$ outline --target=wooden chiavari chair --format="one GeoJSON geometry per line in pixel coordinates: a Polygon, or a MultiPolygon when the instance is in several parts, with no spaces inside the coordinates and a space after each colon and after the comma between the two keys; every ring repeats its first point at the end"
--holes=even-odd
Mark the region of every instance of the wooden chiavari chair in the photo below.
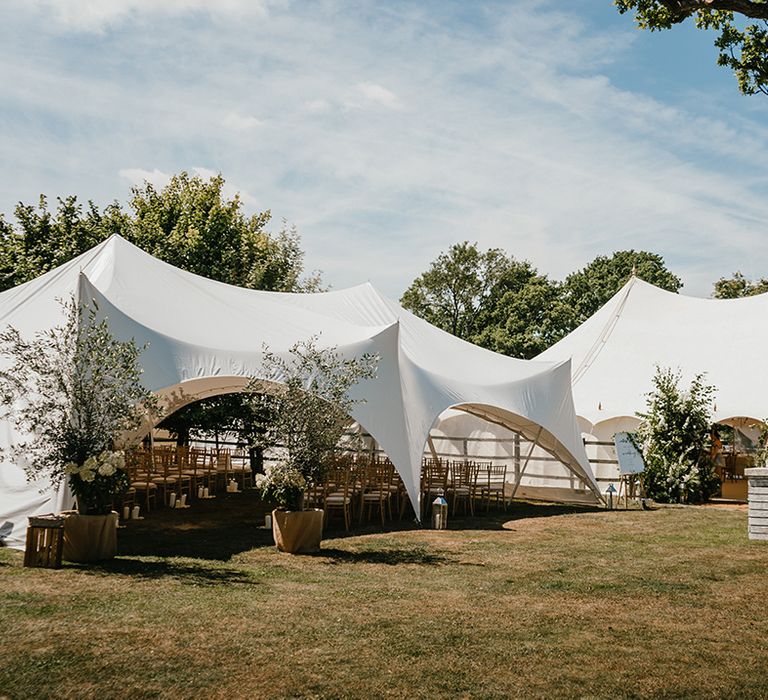
{"type": "Polygon", "coordinates": [[[350,468],[339,467],[332,470],[332,478],[328,483],[334,483],[334,490],[328,492],[324,495],[325,523],[334,511],[342,511],[346,530],[349,531],[349,528],[352,515],[352,498],[350,495],[350,481],[352,476],[350,468]]]}
{"type": "Polygon", "coordinates": [[[250,458],[248,451],[239,447],[231,455],[230,465],[231,477],[238,481],[242,490],[245,490],[247,485],[252,487],[253,483],[253,476],[251,467],[250,458]]]}
{"type": "Polygon", "coordinates": [[[151,457],[152,470],[149,478],[156,486],[158,490],[158,494],[162,493],[162,501],[164,505],[169,505],[169,492],[177,493],[179,479],[176,473],[177,469],[175,463],[175,451],[164,447],[157,447],[152,450],[151,457]]]}
{"type": "Polygon", "coordinates": [[[389,509],[389,504],[391,496],[390,486],[391,478],[391,471],[386,465],[373,462],[367,465],[363,471],[364,477],[361,498],[360,523],[362,522],[365,512],[370,519],[373,510],[378,509],[383,528],[389,509]]]}
{"type": "Polygon", "coordinates": [[[448,484],[448,495],[452,501],[452,515],[456,514],[457,508],[459,503],[463,503],[465,515],[468,510],[471,515],[474,515],[473,493],[475,486],[477,475],[477,470],[468,462],[452,462],[448,484]]]}
{"type": "Polygon", "coordinates": [[[151,504],[156,505],[157,485],[150,480],[151,470],[151,455],[147,452],[143,450],[134,450],[126,453],[126,467],[131,483],[131,488],[135,489],[136,498],[142,501],[148,513],[151,509],[151,504]]]}
{"type": "Polygon", "coordinates": [[[433,499],[441,495],[447,495],[448,468],[447,463],[431,460],[427,460],[422,470],[422,515],[424,519],[429,515],[433,499]]]}
{"type": "Polygon", "coordinates": [[[497,465],[489,464],[487,468],[487,482],[483,484],[481,494],[486,506],[486,512],[489,510],[492,499],[496,507],[500,504],[506,505],[505,491],[506,485],[506,465],[497,465]]]}

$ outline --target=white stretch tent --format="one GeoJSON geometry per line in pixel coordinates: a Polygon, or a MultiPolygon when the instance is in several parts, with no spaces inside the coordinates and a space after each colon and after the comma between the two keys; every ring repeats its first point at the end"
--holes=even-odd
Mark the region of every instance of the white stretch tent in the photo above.
{"type": "MultiPolygon", "coordinates": [[[[633,276],[600,310],[567,336],[538,356],[536,360],[559,362],[572,359],[574,401],[582,430],[602,441],[610,441],[616,432],[634,430],[640,422],[635,413],[646,409],[646,394],[651,391],[656,365],[680,370],[684,384],[689,384],[696,374],[705,373],[705,381],[717,388],[713,420],[743,429],[745,416],[750,423],[768,416],[768,374],[760,370],[764,361],[761,322],[768,314],[768,294],[729,300],[688,297],[660,289],[633,276]]],[[[598,450],[597,458],[615,457],[612,450],[598,450]]]]}
{"type": "MultiPolygon", "coordinates": [[[[244,289],[213,281],[172,267],[116,236],[43,276],[0,294],[0,329],[12,324],[26,337],[57,324],[63,317],[58,299],[74,294],[83,301],[94,299],[115,337],[148,346],[141,356],[144,384],[160,396],[168,412],[207,396],[242,390],[250,376],[261,377],[262,346],[284,354],[293,344],[318,334],[320,347],[336,347],[346,358],[374,352],[380,356],[377,378],[359,383],[351,393],[362,400],[351,413],[390,457],[401,476],[417,512],[422,455],[429,432],[438,416],[452,406],[514,429],[558,459],[594,493],[598,493],[577,426],[570,387],[570,362],[532,362],[513,359],[473,346],[424,322],[365,284],[345,290],[314,294],[271,293],[244,289]]],[[[55,494],[44,484],[28,485],[20,468],[5,461],[0,468],[0,525],[9,519],[15,526],[7,544],[21,546],[28,515],[62,509],[69,494],[55,494]]],[[[17,437],[8,423],[0,425],[0,446],[9,446],[17,437]]]]}

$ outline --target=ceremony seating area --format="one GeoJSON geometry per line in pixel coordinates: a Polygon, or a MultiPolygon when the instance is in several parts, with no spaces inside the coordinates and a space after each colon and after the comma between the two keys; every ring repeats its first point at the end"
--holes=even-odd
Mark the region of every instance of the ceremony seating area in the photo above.
{"type": "Polygon", "coordinates": [[[175,494],[175,500],[186,496],[189,501],[195,500],[202,488],[207,497],[215,496],[217,492],[224,492],[232,480],[243,490],[253,485],[253,476],[247,451],[241,449],[170,446],[156,446],[151,449],[126,451],[126,467],[132,486],[122,502],[122,506],[138,504],[148,512],[155,508],[170,504],[170,494],[175,494]]]}
{"type": "MultiPolygon", "coordinates": [[[[210,498],[226,491],[233,480],[240,491],[254,486],[254,477],[247,450],[224,447],[188,447],[163,445],[126,452],[126,466],[131,482],[131,487],[118,507],[138,505],[146,512],[169,506],[172,501],[193,502],[201,496],[210,498]]],[[[323,482],[308,485],[305,492],[305,508],[324,508],[326,523],[338,519],[348,531],[352,524],[377,521],[384,527],[387,521],[414,516],[403,480],[387,457],[349,454],[335,456],[323,482]]],[[[437,460],[425,458],[422,465],[421,484],[421,518],[424,522],[431,514],[431,503],[441,495],[447,500],[451,515],[470,515],[506,507],[510,499],[505,488],[507,467],[489,462],[437,460]]]]}

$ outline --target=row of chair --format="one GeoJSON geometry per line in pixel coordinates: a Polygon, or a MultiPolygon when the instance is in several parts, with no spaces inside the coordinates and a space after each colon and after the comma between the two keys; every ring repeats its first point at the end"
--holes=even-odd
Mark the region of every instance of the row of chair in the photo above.
{"type": "Polygon", "coordinates": [[[247,452],[243,450],[178,447],[161,446],[150,449],[133,450],[126,453],[126,467],[131,483],[128,499],[132,496],[149,511],[159,503],[168,504],[171,492],[179,498],[186,494],[190,501],[196,497],[199,487],[208,488],[210,496],[225,489],[230,480],[234,480],[242,490],[252,485],[252,472],[247,452]]]}
{"type": "Polygon", "coordinates": [[[310,485],[305,495],[307,505],[321,507],[326,511],[326,522],[337,513],[343,517],[346,529],[349,530],[350,522],[356,518],[361,522],[365,519],[377,515],[383,527],[386,519],[394,519],[395,507],[400,518],[408,501],[404,485],[389,459],[359,460],[348,458],[337,458],[326,472],[326,478],[320,483],[310,485]]]}
{"type": "MultiPolygon", "coordinates": [[[[377,514],[382,525],[397,514],[400,519],[410,504],[404,485],[392,463],[386,458],[363,459],[337,458],[321,483],[309,485],[305,495],[305,502],[308,506],[325,508],[327,519],[338,513],[343,517],[346,529],[356,517],[360,522],[377,514]]],[[[509,501],[506,486],[507,468],[503,465],[465,461],[453,462],[425,459],[422,466],[421,481],[421,519],[428,517],[433,500],[439,496],[446,497],[454,516],[461,505],[465,513],[474,515],[476,504],[488,511],[492,505],[506,507],[509,501]]]]}
{"type": "Polygon", "coordinates": [[[508,505],[507,487],[506,489],[507,469],[506,465],[495,465],[489,462],[456,461],[425,459],[422,468],[421,490],[422,496],[422,517],[427,514],[433,501],[437,496],[442,495],[448,500],[454,515],[459,505],[463,507],[464,511],[474,515],[477,501],[488,511],[493,503],[495,507],[508,505]]]}

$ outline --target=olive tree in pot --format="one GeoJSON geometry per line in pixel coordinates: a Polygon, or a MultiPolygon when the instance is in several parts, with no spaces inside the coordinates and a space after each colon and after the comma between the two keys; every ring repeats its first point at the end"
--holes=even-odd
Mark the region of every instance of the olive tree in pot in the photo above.
{"type": "Polygon", "coordinates": [[[295,553],[319,550],[322,533],[323,511],[318,509],[304,510],[304,495],[308,486],[324,483],[330,459],[348,423],[351,410],[360,400],[350,397],[350,391],[359,381],[375,377],[379,358],[374,353],[348,359],[344,358],[335,347],[320,348],[318,336],[295,344],[284,354],[275,353],[265,347],[262,366],[264,380],[253,379],[248,386],[254,411],[263,421],[259,437],[263,447],[281,446],[285,459],[265,468],[265,474],[257,476],[256,484],[265,499],[277,505],[272,517],[274,541],[280,550],[295,553]]]}
{"type": "Polygon", "coordinates": [[[5,366],[0,372],[1,415],[12,424],[23,437],[2,455],[23,466],[29,481],[39,483],[43,489],[66,482],[77,499],[79,514],[102,520],[98,522],[92,520],[80,530],[102,539],[100,543],[75,543],[68,541],[76,526],[65,527],[64,558],[83,562],[115,555],[117,517],[111,513],[111,505],[124,494],[130,484],[122,452],[115,451],[115,440],[123,431],[138,428],[145,412],[157,412],[157,398],[141,384],[140,350],[133,341],[118,341],[110,333],[106,319],[97,320],[97,302],[83,307],[72,298],[61,302],[64,313],[63,324],[37,334],[27,341],[15,327],[9,327],[0,334],[0,356],[5,358],[5,366]]]}

